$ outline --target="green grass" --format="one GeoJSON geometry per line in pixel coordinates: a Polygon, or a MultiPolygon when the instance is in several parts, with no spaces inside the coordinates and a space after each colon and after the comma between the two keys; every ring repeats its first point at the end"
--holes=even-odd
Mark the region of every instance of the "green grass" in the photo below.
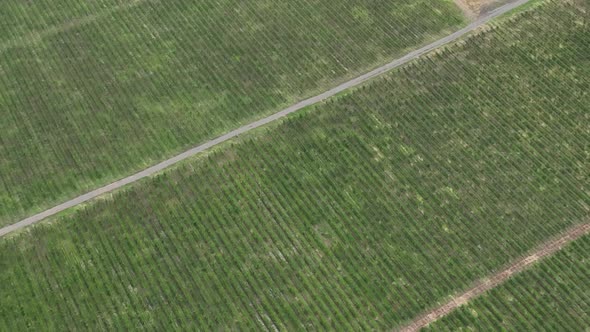
{"type": "Polygon", "coordinates": [[[5,225],[106,183],[125,176],[238,126],[268,114],[391,59],[463,24],[460,11],[447,1],[434,0],[357,1],[354,6],[345,0],[245,1],[236,0],[106,1],[29,1],[7,0],[0,4],[0,166],[0,225],[5,225]]]}
{"type": "Polygon", "coordinates": [[[570,226],[586,220],[589,214],[590,124],[590,49],[587,1],[576,6],[558,1],[539,7],[405,67],[350,93],[202,156],[154,178],[139,183],[73,213],[0,240],[0,330],[151,329],[217,330],[240,329],[386,330],[399,326],[570,226]]]}
{"type": "Polygon", "coordinates": [[[587,331],[590,327],[590,235],[572,243],[556,255],[538,263],[531,269],[515,277],[502,285],[438,321],[425,330],[436,331],[492,331],[496,330],[515,331],[587,331]]]}

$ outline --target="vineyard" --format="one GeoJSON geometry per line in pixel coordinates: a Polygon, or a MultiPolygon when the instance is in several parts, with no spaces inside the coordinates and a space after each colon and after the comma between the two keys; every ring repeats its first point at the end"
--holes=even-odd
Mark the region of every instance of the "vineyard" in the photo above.
{"type": "MultiPolygon", "coordinates": [[[[386,330],[396,328],[571,226],[587,220],[590,210],[590,1],[555,0],[482,29],[465,40],[432,53],[355,90],[208,152],[171,170],[20,233],[0,239],[0,330],[140,330],[386,330]]],[[[585,261],[577,269],[556,257],[513,280],[473,305],[479,315],[506,309],[497,304],[530,279],[540,285],[557,275],[565,278],[558,287],[537,295],[532,289],[523,302],[565,296],[582,307],[589,282],[565,279],[584,273],[585,261]],[[579,286],[583,291],[575,300],[563,285],[579,286]]],[[[153,110],[130,139],[142,140],[140,149],[129,142],[129,158],[108,149],[111,171],[120,172],[134,160],[145,160],[164,113],[153,110]],[[150,135],[134,136],[145,129],[150,135]]],[[[471,323],[471,309],[441,322],[451,330],[460,324],[493,324],[494,315],[484,322],[471,323]]],[[[581,262],[589,246],[587,237],[558,256],[581,262]]],[[[264,88],[246,85],[253,101],[281,104],[289,98],[261,98],[264,88]]],[[[146,85],[144,98],[162,98],[157,86],[146,85]]],[[[531,305],[532,317],[538,317],[552,302],[531,305]]],[[[179,112],[173,126],[193,126],[183,115],[179,112]]],[[[577,326],[588,321],[588,314],[580,310],[577,326]]],[[[71,154],[77,165],[102,166],[81,160],[71,154]]],[[[102,110],[92,114],[108,122],[109,116],[102,110]]],[[[132,119],[112,122],[124,129],[132,119]]],[[[361,42],[358,52],[374,52],[361,42]]],[[[299,82],[314,83],[314,73],[299,82]]],[[[118,91],[105,104],[117,102],[118,91]]],[[[196,102],[183,93],[183,103],[196,102]]]]}
{"type": "Polygon", "coordinates": [[[540,263],[532,269],[518,276],[470,304],[461,308],[452,314],[429,327],[429,331],[456,331],[460,330],[483,331],[499,330],[514,331],[585,331],[590,325],[590,235],[574,242],[569,246],[554,256],[540,263]]]}
{"type": "Polygon", "coordinates": [[[0,225],[5,225],[96,187],[122,177],[252,120],[275,112],[283,107],[394,58],[463,24],[461,13],[451,2],[444,0],[397,0],[357,1],[353,7],[345,0],[310,0],[268,1],[105,0],[9,1],[0,2],[0,146],[0,225]]]}

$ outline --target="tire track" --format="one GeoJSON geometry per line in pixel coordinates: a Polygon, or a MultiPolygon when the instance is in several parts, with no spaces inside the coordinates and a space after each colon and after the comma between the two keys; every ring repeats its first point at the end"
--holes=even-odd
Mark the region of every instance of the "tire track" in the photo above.
{"type": "Polygon", "coordinates": [[[523,271],[539,260],[551,255],[555,253],[568,244],[577,239],[585,235],[590,234],[590,222],[572,227],[564,233],[544,243],[528,255],[514,262],[502,270],[486,278],[479,281],[473,286],[464,292],[454,296],[447,302],[442,305],[422,314],[402,328],[398,331],[407,332],[418,331],[439,319],[447,315],[459,307],[467,303],[471,300],[496,287],[515,275],[523,271]]]}

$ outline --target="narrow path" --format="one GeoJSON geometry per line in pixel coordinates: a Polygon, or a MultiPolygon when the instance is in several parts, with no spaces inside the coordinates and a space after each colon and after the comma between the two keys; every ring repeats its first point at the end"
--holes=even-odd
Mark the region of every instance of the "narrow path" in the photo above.
{"type": "Polygon", "coordinates": [[[447,302],[419,316],[399,331],[406,332],[418,331],[446,315],[476,297],[496,287],[514,275],[523,271],[539,260],[545,257],[553,254],[569,243],[587,234],[590,234],[590,221],[571,228],[561,235],[544,243],[539,247],[527,256],[516,261],[504,269],[483,280],[478,281],[475,285],[464,292],[453,297],[447,302]]]}
{"type": "Polygon", "coordinates": [[[268,124],[304,108],[321,102],[343,91],[357,86],[373,78],[409,62],[437,48],[454,41],[503,14],[530,1],[528,0],[517,0],[491,11],[465,27],[428,45],[409,53],[402,57],[376,69],[333,88],[323,93],[300,102],[274,114],[241,127],[182,153],[137,173],[75,198],[13,224],[0,228],[0,237],[40,221],[65,210],[132,183],[155,174],[177,163],[251,130],[268,124]]]}

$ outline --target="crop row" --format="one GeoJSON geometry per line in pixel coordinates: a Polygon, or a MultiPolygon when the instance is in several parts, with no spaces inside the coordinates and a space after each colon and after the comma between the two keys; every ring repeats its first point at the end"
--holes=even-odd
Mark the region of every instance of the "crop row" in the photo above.
{"type": "Polygon", "coordinates": [[[76,24],[85,18],[99,14],[104,15],[113,9],[123,8],[142,1],[128,0],[102,0],[86,1],[64,0],[40,0],[38,1],[3,1],[0,5],[0,43],[0,50],[4,50],[8,47],[25,44],[29,42],[44,31],[62,28],[72,24],[76,24]]]}
{"type": "MultiPolygon", "coordinates": [[[[276,1],[269,5],[267,1],[150,1],[137,2],[134,7],[126,6],[97,9],[93,19],[72,17],[66,23],[38,32],[39,38],[14,38],[23,42],[0,48],[0,215],[0,224],[5,224],[136,171],[167,157],[278,109],[392,58],[461,23],[460,13],[448,1],[436,0],[361,1],[351,7],[346,1],[276,1]]],[[[50,16],[62,7],[36,2],[29,6],[28,16],[50,16]]]]}
{"type": "Polygon", "coordinates": [[[56,329],[179,329],[382,330],[394,328],[518,257],[548,238],[587,218],[588,196],[589,86],[588,29],[583,11],[567,2],[554,1],[492,28],[338,98],[184,164],[175,169],[89,205],[48,225],[41,224],[20,235],[0,240],[0,293],[2,297],[0,330],[49,327],[56,329]]]}

